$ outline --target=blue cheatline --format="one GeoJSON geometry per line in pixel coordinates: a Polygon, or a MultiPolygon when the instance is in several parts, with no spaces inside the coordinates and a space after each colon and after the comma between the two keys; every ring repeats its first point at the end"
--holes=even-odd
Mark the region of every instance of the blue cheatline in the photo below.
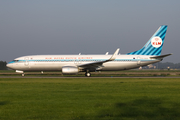
{"type": "Polygon", "coordinates": [[[156,56],[161,55],[162,48],[163,46],[166,33],[167,29],[167,25],[163,25],[158,28],[158,29],[149,40],[140,50],[129,53],[126,54],[129,55],[158,55],[156,56]],[[161,38],[161,40],[157,39],[159,38],[161,38]],[[161,41],[162,39],[162,43],[161,41]],[[156,41],[157,40],[157,43],[156,41]]]}

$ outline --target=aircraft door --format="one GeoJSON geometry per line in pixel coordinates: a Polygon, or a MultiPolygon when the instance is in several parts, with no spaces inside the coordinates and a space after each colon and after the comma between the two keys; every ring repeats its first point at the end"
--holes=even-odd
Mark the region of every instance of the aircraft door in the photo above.
{"type": "Polygon", "coordinates": [[[138,56],[137,58],[138,62],[137,60],[137,65],[140,65],[141,64],[141,60],[139,59],[142,59],[138,56]]]}
{"type": "Polygon", "coordinates": [[[29,58],[27,57],[25,57],[25,61],[24,65],[27,66],[29,65],[29,58]]]}
{"type": "Polygon", "coordinates": [[[77,64],[78,62],[79,61],[75,59],[74,62],[74,64],[77,64]]]}
{"type": "Polygon", "coordinates": [[[79,59],[75,59],[74,62],[75,65],[77,65],[81,64],[81,60],[79,59]]]}

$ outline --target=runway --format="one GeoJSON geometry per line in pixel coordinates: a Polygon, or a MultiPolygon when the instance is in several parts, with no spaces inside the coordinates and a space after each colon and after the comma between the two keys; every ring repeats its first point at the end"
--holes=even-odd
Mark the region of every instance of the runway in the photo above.
{"type": "Polygon", "coordinates": [[[23,76],[25,77],[19,76],[0,76],[0,78],[58,78],[56,79],[61,78],[77,78],[81,79],[81,78],[85,79],[86,78],[86,79],[97,78],[166,78],[164,79],[173,78],[180,78],[180,76],[175,77],[177,76],[172,77],[174,76],[171,77],[170,75],[170,77],[162,76],[148,77],[149,76],[145,77],[144,76],[142,77],[143,76],[137,77],[132,77],[134,76],[130,77],[129,76],[125,77],[116,77],[118,76],[112,77],[114,76],[108,77],[110,76],[106,77],[74,77],[75,76],[69,77],[60,77],[62,76],[58,77],[56,77],[48,76],[50,77],[46,76],[42,76],[44,77],[38,76],[23,76]]]}
{"type": "Polygon", "coordinates": [[[46,72],[42,74],[43,73],[35,72],[26,72],[24,77],[21,76],[21,74],[13,72],[1,72],[0,74],[0,78],[77,78],[81,79],[81,78],[85,79],[98,78],[180,78],[180,71],[171,71],[159,70],[149,71],[145,70],[140,72],[138,71],[132,71],[110,72],[92,72],[92,76],[90,77],[86,77],[85,78],[84,73],[80,73],[77,75],[62,75],[61,73],[57,72],[46,72]]]}

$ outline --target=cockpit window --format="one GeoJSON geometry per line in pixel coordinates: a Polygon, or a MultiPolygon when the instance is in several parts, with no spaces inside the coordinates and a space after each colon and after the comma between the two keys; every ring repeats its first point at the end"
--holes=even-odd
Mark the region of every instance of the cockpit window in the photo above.
{"type": "Polygon", "coordinates": [[[13,60],[13,62],[19,62],[19,60],[13,60]]]}

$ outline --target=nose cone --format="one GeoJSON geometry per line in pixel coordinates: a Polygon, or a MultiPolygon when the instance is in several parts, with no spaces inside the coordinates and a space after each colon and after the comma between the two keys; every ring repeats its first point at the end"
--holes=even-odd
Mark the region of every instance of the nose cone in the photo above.
{"type": "Polygon", "coordinates": [[[9,63],[5,65],[7,66],[5,67],[12,68],[12,64],[9,63]]]}

